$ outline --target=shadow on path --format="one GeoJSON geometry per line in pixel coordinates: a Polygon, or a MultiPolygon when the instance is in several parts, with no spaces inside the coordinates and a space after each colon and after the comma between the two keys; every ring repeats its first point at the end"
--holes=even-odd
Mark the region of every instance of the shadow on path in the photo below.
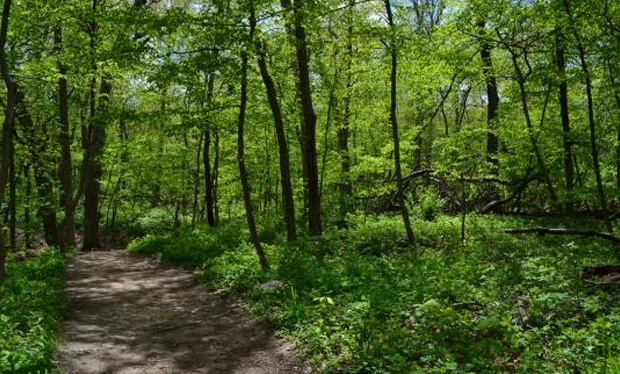
{"type": "Polygon", "coordinates": [[[296,364],[292,347],[276,339],[268,326],[244,313],[238,301],[208,290],[194,282],[192,274],[184,270],[159,264],[153,259],[129,254],[125,251],[81,253],[68,264],[66,293],[72,305],[72,310],[64,327],[58,357],[58,367],[65,374],[117,373],[122,374],[136,373],[152,374],[211,373],[297,373],[308,372],[296,364]]]}

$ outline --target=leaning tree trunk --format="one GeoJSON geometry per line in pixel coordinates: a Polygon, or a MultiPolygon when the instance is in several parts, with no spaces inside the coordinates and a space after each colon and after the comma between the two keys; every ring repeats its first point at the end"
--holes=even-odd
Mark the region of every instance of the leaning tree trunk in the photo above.
{"type": "Polygon", "coordinates": [[[397,52],[395,44],[394,24],[390,0],[384,0],[388,19],[389,26],[392,31],[390,46],[391,62],[391,90],[390,121],[392,128],[392,134],[394,146],[394,153],[395,173],[397,185],[397,197],[399,206],[403,220],[409,244],[413,247],[415,246],[415,235],[412,229],[408,210],[406,205],[402,177],[402,173],[400,161],[400,142],[397,118],[397,52]]]}
{"type": "MultiPolygon", "coordinates": [[[[245,155],[244,132],[247,101],[248,71],[248,51],[244,50],[242,54],[241,79],[240,106],[238,118],[237,160],[242,186],[244,203],[247,222],[250,233],[250,239],[254,246],[262,269],[267,271],[269,267],[266,255],[261,245],[258,235],[255,222],[251,196],[250,186],[245,161],[245,155]]],[[[250,20],[250,40],[252,40],[256,23],[254,15],[253,3],[252,6],[250,20]]]]}
{"type": "Polygon", "coordinates": [[[295,217],[295,211],[290,169],[289,152],[282,114],[274,82],[269,72],[266,60],[264,47],[260,40],[256,40],[255,47],[258,57],[258,64],[261,75],[266,91],[268,101],[273,117],[276,133],[279,155],[279,160],[282,194],[283,211],[287,234],[287,240],[290,242],[297,239],[297,231],[295,217]]]}
{"type": "Polygon", "coordinates": [[[547,188],[550,197],[555,204],[557,201],[557,194],[549,173],[548,169],[545,164],[537,140],[533,126],[529,109],[527,93],[525,85],[527,78],[519,65],[516,54],[513,50],[509,50],[516,75],[516,78],[520,93],[522,108],[526,122],[529,137],[533,152],[534,152],[539,170],[547,188]]]}

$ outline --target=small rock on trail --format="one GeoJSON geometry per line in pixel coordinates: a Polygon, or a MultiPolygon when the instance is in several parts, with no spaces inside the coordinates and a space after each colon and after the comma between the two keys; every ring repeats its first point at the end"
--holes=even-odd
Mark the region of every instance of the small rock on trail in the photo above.
{"type": "Polygon", "coordinates": [[[273,332],[268,326],[245,313],[238,299],[223,296],[195,283],[190,272],[158,263],[154,259],[130,254],[124,251],[81,253],[68,264],[66,293],[73,308],[64,326],[58,356],[58,368],[64,374],[139,374],[226,373],[276,374],[305,373],[310,370],[296,362],[292,346],[274,337],[273,332]]]}

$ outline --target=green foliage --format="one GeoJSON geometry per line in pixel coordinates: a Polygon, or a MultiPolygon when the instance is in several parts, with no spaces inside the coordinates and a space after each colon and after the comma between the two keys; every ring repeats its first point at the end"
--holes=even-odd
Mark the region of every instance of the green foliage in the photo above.
{"type": "Polygon", "coordinates": [[[9,261],[7,265],[8,275],[0,289],[0,373],[49,373],[53,368],[53,357],[56,345],[56,335],[59,323],[66,309],[66,303],[62,296],[61,292],[64,281],[64,270],[65,260],[57,250],[50,250],[25,261],[9,261]]]}
{"type": "Polygon", "coordinates": [[[243,229],[240,222],[235,222],[221,227],[217,230],[202,229],[174,231],[158,235],[150,234],[143,238],[134,241],[130,244],[128,249],[132,252],[156,255],[162,259],[170,262],[190,267],[200,267],[227,250],[239,246],[243,241],[243,236],[239,234],[243,229]]]}
{"type": "MultiPolygon", "coordinates": [[[[433,223],[420,221],[415,226],[421,246],[414,254],[406,246],[402,224],[399,218],[350,216],[350,230],[328,232],[321,238],[302,238],[297,243],[266,246],[272,265],[271,272],[262,273],[251,247],[248,243],[221,240],[235,232],[228,226],[204,233],[201,250],[193,243],[194,264],[202,281],[246,295],[254,311],[270,319],[283,334],[298,342],[302,354],[312,358],[322,371],[373,372],[379,373],[410,372],[444,373],[449,372],[597,372],[617,370],[620,353],[620,335],[617,330],[620,306],[613,292],[585,287],[580,277],[580,265],[609,262],[614,250],[598,243],[579,239],[570,242],[565,238],[513,237],[501,232],[506,227],[525,224],[522,220],[471,216],[468,220],[466,243],[461,243],[459,218],[438,215],[433,223]],[[277,290],[262,291],[260,283],[274,279],[282,281],[285,285],[277,290]],[[208,249],[221,243],[219,251],[208,249]]],[[[184,264],[191,263],[184,248],[198,233],[185,232],[173,238],[181,245],[171,246],[172,237],[163,237],[164,245],[155,237],[139,242],[165,257],[184,264]]]]}

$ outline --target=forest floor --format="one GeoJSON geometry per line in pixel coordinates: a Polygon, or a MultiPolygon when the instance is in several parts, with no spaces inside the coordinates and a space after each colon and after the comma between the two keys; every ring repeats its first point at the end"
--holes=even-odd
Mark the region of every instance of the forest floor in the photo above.
{"type": "Polygon", "coordinates": [[[151,258],[130,254],[124,251],[82,253],[74,257],[68,265],[66,293],[71,305],[71,311],[63,328],[58,357],[58,369],[65,374],[114,373],[120,374],[139,373],[159,374],[172,373],[300,373],[309,370],[296,362],[294,347],[274,337],[271,327],[246,313],[240,300],[209,289],[196,283],[191,272],[163,264],[151,258]]]}

